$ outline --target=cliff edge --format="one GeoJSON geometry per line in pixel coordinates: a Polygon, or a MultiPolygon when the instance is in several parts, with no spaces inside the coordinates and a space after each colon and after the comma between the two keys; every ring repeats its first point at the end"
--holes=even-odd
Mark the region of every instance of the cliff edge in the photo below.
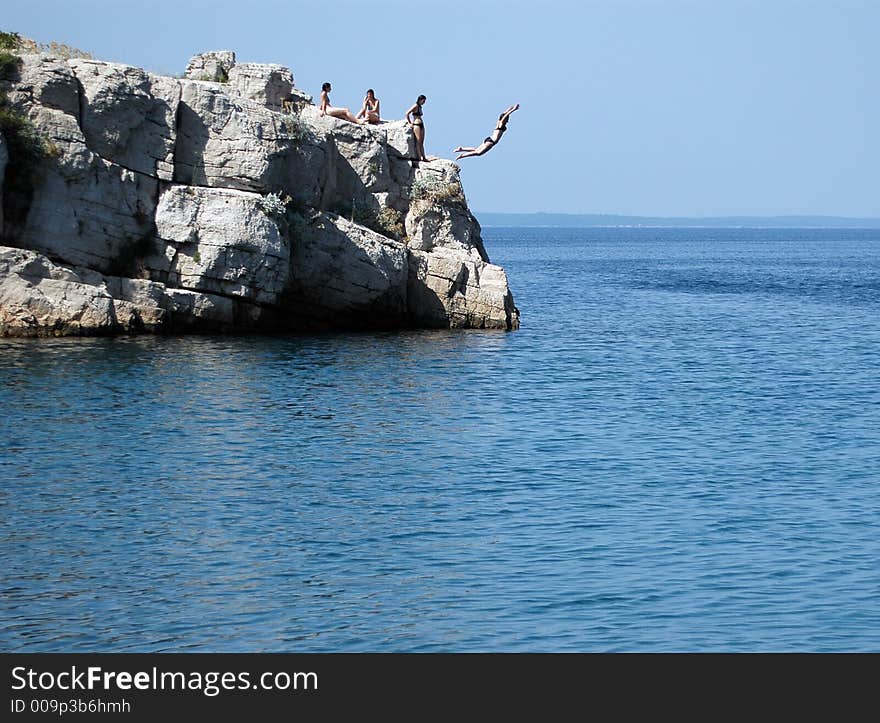
{"type": "Polygon", "coordinates": [[[0,336],[41,336],[147,332],[354,329],[419,327],[518,328],[519,316],[503,269],[490,263],[482,243],[479,224],[468,209],[456,164],[445,159],[414,164],[414,137],[404,120],[366,127],[319,115],[310,97],[295,89],[291,70],[277,65],[236,63],[233,52],[200,54],[191,60],[184,78],[162,77],[128,65],[20,51],[17,62],[0,83],[7,122],[0,137],[0,336]]]}

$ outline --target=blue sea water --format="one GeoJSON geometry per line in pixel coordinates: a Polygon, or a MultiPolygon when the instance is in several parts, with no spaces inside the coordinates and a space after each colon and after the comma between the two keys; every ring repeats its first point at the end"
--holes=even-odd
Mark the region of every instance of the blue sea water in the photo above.
{"type": "Polygon", "coordinates": [[[0,649],[8,651],[587,651],[880,650],[880,231],[721,229],[496,229],[483,230],[492,259],[506,267],[523,319],[519,332],[421,332],[295,336],[10,340],[0,342],[0,536],[2,543],[0,649]]]}

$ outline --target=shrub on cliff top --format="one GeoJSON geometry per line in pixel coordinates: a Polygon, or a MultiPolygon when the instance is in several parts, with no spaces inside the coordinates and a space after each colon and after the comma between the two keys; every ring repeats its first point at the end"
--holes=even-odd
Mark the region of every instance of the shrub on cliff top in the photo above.
{"type": "Polygon", "coordinates": [[[0,31],[0,80],[11,80],[13,74],[20,66],[21,60],[13,51],[18,49],[21,43],[21,36],[17,33],[0,31]]]}
{"type": "Polygon", "coordinates": [[[11,80],[16,71],[18,70],[21,64],[21,59],[16,55],[6,50],[0,50],[0,80],[11,80]]]}
{"type": "Polygon", "coordinates": [[[463,203],[465,199],[461,184],[457,182],[449,182],[438,179],[418,179],[413,184],[411,188],[410,196],[412,200],[425,200],[435,202],[440,202],[463,203]]]}
{"type": "Polygon", "coordinates": [[[52,54],[66,60],[76,58],[94,59],[92,54],[69,45],[54,41],[47,43],[40,43],[29,38],[24,38],[18,32],[0,31],[0,50],[12,51],[17,50],[30,53],[40,52],[52,54]]]}
{"type": "Polygon", "coordinates": [[[21,42],[21,37],[18,33],[14,32],[0,31],[0,49],[9,50],[14,50],[18,48],[21,42]]]}

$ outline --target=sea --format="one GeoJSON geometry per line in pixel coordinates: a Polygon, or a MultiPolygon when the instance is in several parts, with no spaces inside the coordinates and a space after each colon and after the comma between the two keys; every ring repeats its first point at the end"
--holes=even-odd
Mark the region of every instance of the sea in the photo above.
{"type": "Polygon", "coordinates": [[[0,649],[6,652],[681,651],[880,651],[880,230],[719,228],[494,228],[483,229],[488,252],[507,272],[523,324],[518,331],[416,331],[265,336],[134,337],[0,341],[0,649]]]}

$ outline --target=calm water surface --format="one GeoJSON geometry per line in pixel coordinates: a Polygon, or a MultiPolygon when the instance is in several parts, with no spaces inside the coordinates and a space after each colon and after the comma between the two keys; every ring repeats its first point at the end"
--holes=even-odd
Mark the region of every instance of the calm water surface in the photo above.
{"type": "Polygon", "coordinates": [[[520,332],[449,332],[237,338],[226,337],[0,341],[0,538],[2,542],[0,649],[7,651],[880,650],[880,231],[640,229],[485,229],[492,259],[505,266],[524,318],[520,332]]]}

